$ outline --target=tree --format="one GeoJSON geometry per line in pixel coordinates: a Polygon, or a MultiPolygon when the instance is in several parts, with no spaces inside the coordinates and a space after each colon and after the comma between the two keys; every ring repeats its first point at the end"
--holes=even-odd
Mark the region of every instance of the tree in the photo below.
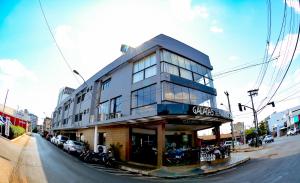
{"type": "Polygon", "coordinates": [[[257,130],[253,127],[249,129],[247,129],[246,128],[245,133],[247,141],[250,139],[254,138],[255,136],[255,130],[257,130]]]}
{"type": "Polygon", "coordinates": [[[263,136],[267,134],[268,134],[267,122],[265,121],[263,121],[259,123],[259,125],[258,132],[259,136],[263,136]]]}

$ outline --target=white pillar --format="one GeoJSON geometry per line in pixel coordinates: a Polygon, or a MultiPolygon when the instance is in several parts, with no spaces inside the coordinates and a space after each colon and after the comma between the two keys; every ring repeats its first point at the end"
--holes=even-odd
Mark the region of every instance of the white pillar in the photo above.
{"type": "Polygon", "coordinates": [[[94,152],[98,152],[97,146],[98,144],[98,127],[99,126],[95,125],[94,132],[94,152]]]}

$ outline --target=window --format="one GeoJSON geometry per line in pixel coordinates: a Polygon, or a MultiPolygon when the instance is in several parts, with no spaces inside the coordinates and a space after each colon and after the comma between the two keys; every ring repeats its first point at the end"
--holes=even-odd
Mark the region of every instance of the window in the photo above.
{"type": "Polygon", "coordinates": [[[163,63],[161,64],[162,70],[161,68],[162,72],[164,72],[169,73],[173,75],[179,76],[179,72],[178,67],[175,66],[167,63],[163,63]]]}
{"type": "Polygon", "coordinates": [[[153,66],[146,69],[145,70],[145,78],[148,78],[152,76],[156,75],[156,71],[157,71],[156,65],[153,66]]]}
{"type": "Polygon", "coordinates": [[[135,83],[144,79],[144,72],[142,71],[139,72],[134,74],[133,77],[133,83],[135,83]]]}
{"type": "Polygon", "coordinates": [[[133,64],[133,83],[135,83],[139,81],[143,80],[152,76],[156,75],[156,69],[157,71],[156,64],[156,55],[155,53],[151,55],[146,57],[141,60],[138,61],[133,64]]]}
{"type": "Polygon", "coordinates": [[[100,119],[101,121],[106,120],[108,119],[109,111],[109,101],[108,101],[101,103],[99,106],[99,111],[100,119]]]}
{"type": "Polygon", "coordinates": [[[111,79],[106,79],[108,80],[103,81],[101,85],[101,87],[102,91],[109,87],[110,85],[110,83],[111,79]]]}
{"type": "Polygon", "coordinates": [[[192,72],[185,69],[180,68],[180,75],[181,77],[189,80],[193,80],[192,73],[192,72]]]}
{"type": "Polygon", "coordinates": [[[210,69],[207,68],[195,62],[165,50],[163,50],[161,56],[162,54],[162,57],[161,72],[165,72],[174,75],[179,76],[186,79],[197,82],[204,85],[211,87],[213,87],[213,82],[210,69]]]}
{"type": "Polygon", "coordinates": [[[131,104],[131,108],[135,108],[152,104],[156,102],[156,85],[152,85],[132,92],[131,98],[132,102],[131,104]]]}
{"type": "Polygon", "coordinates": [[[174,102],[179,103],[184,103],[189,104],[206,106],[211,107],[215,107],[215,96],[193,89],[181,86],[171,83],[167,82],[163,82],[162,85],[162,100],[174,102]]]}
{"type": "Polygon", "coordinates": [[[121,117],[121,96],[111,99],[110,104],[110,117],[108,118],[117,118],[121,117]]]}

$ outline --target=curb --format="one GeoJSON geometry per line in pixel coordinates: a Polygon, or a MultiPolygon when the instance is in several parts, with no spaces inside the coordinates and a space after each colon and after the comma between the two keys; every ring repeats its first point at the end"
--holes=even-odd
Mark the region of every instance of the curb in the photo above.
{"type": "Polygon", "coordinates": [[[14,142],[15,141],[26,135],[26,133],[22,134],[24,135],[18,136],[18,137],[11,140],[10,141],[14,142]]]}
{"type": "Polygon", "coordinates": [[[132,168],[122,165],[118,167],[120,168],[120,169],[128,171],[134,173],[141,174],[145,176],[150,176],[150,171],[147,171],[138,169],[132,168]]]}
{"type": "Polygon", "coordinates": [[[215,173],[221,171],[226,170],[231,168],[242,164],[250,160],[250,157],[247,158],[237,162],[224,167],[221,167],[214,170],[206,170],[203,172],[203,176],[204,175],[215,173]]]}
{"type": "MultiPolygon", "coordinates": [[[[132,168],[128,167],[123,165],[119,166],[120,169],[128,171],[134,173],[140,174],[144,176],[149,176],[161,178],[170,179],[175,179],[182,178],[193,177],[201,175],[205,175],[212,174],[217,172],[226,170],[231,168],[242,164],[250,160],[250,157],[246,158],[237,162],[224,167],[217,168],[212,170],[204,170],[203,172],[199,173],[189,173],[185,175],[164,176],[161,176],[152,174],[155,170],[148,171],[132,168]]],[[[200,169],[198,168],[198,170],[202,170],[200,169]]]]}
{"type": "Polygon", "coordinates": [[[251,152],[261,150],[265,148],[262,146],[258,148],[252,148],[244,149],[236,150],[233,152],[251,152]]]}

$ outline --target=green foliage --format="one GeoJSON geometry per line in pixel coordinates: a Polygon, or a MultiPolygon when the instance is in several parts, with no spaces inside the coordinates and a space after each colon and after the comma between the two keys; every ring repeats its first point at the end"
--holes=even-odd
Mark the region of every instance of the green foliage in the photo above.
{"type": "Polygon", "coordinates": [[[263,136],[267,134],[268,132],[267,124],[266,121],[262,121],[259,125],[259,129],[258,130],[259,136],[263,136]]]}
{"type": "Polygon", "coordinates": [[[38,131],[36,127],[32,130],[33,133],[37,133],[38,131]]]}
{"type": "Polygon", "coordinates": [[[245,130],[245,134],[247,139],[250,139],[255,137],[255,129],[253,126],[252,128],[245,130]]]}
{"type": "Polygon", "coordinates": [[[115,158],[115,159],[119,161],[120,159],[120,151],[123,145],[118,142],[115,144],[110,144],[110,149],[108,150],[111,150],[115,158]]]}
{"type": "Polygon", "coordinates": [[[15,138],[25,133],[25,129],[19,126],[10,125],[10,127],[12,134],[13,138],[15,138]]]}

